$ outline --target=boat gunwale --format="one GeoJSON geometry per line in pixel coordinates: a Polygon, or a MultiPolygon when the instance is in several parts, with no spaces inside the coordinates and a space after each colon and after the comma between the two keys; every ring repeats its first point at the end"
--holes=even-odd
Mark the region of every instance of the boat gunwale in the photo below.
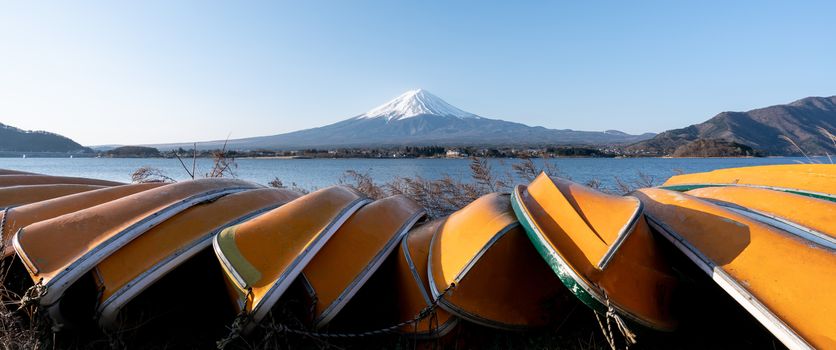
{"type": "MultiPolygon", "coordinates": [[[[463,309],[444,298],[445,294],[441,293],[436,285],[433,274],[432,253],[436,238],[441,228],[433,235],[428,253],[428,264],[427,271],[430,289],[433,297],[437,301],[438,305],[447,311],[459,317],[484,326],[494,328],[512,331],[518,331],[535,328],[523,325],[517,325],[500,322],[489,319],[463,309]]],[[[467,274],[483,255],[512,229],[521,226],[518,220],[504,227],[491,238],[477,253],[454,278],[453,286],[446,287],[455,289],[460,281],[465,278],[467,274]]]]}
{"type": "MultiPolygon", "coordinates": [[[[402,239],[401,244],[401,248],[416,285],[421,292],[427,307],[431,307],[434,302],[423,285],[423,280],[421,279],[408,248],[408,240],[409,232],[402,239]]],[[[459,322],[459,318],[452,313],[447,321],[433,330],[427,331],[406,333],[401,331],[400,333],[405,334],[416,339],[433,339],[442,337],[451,331],[459,322]]],[[[446,222],[447,218],[441,218],[439,225],[441,225],[446,222]]],[[[425,224],[426,225],[433,223],[432,221],[425,224]]],[[[433,236],[436,235],[434,231],[433,236]]]]}
{"type": "Polygon", "coordinates": [[[631,196],[625,196],[622,198],[630,198],[636,201],[638,205],[637,206],[629,221],[625,224],[619,232],[615,241],[610,246],[596,266],[599,270],[603,270],[607,267],[623,244],[635,230],[639,220],[643,213],[644,207],[642,202],[638,198],[631,196]]]}
{"type": "Polygon", "coordinates": [[[773,313],[755,296],[739,283],[723,269],[714,263],[694,246],[670,227],[652,216],[646,214],[649,224],[658,232],[670,242],[704,272],[739,304],[754,317],[779,340],[790,349],[815,349],[809,343],[773,313]]]}
{"type": "Polygon", "coordinates": [[[282,201],[249,212],[224,224],[208,233],[192,241],[187,245],[162,259],[117,290],[108,298],[100,303],[96,308],[98,312],[99,325],[106,328],[112,326],[115,319],[124,306],[146,289],[168,273],[210,245],[213,237],[226,228],[244,222],[287,203],[287,201],[282,201]]]}
{"type": "MultiPolygon", "coordinates": [[[[313,257],[348,218],[363,206],[371,202],[370,199],[360,195],[360,197],[350,202],[336,215],[332,218],[327,226],[291,261],[284,273],[280,274],[261,298],[259,303],[251,306],[251,311],[246,312],[246,301],[244,301],[244,311],[250,316],[242,329],[242,334],[248,334],[254,330],[256,326],[266,315],[295,278],[302,274],[303,269],[313,257]],[[269,304],[269,307],[264,307],[265,304],[269,304]]],[[[226,266],[226,270],[234,270],[234,266],[226,266]]],[[[248,292],[249,286],[238,291],[248,292]]],[[[225,258],[223,263],[230,263],[225,258]]],[[[218,242],[216,238],[213,242],[218,242]]]]}
{"type": "Polygon", "coordinates": [[[334,318],[359,290],[371,276],[374,272],[378,270],[387,257],[393,252],[400,240],[404,238],[410,229],[422,218],[427,215],[425,209],[418,209],[413,215],[409,217],[384,246],[360,272],[334,301],[332,301],[314,321],[315,327],[319,328],[323,327],[334,318]]]}
{"type": "MultiPolygon", "coordinates": [[[[408,239],[409,233],[402,238],[401,247],[404,254],[405,259],[407,262],[414,280],[418,286],[425,301],[428,306],[432,304],[432,299],[429,294],[427,290],[423,287],[423,282],[413,260],[408,248],[408,239]]],[[[435,235],[435,232],[432,234],[435,235]]],[[[442,220],[446,220],[446,218],[442,220]]]]}
{"type": "MultiPolygon", "coordinates": [[[[64,292],[81,277],[92,269],[102,260],[140,235],[156,225],[189,208],[204,202],[211,201],[229,194],[241,192],[254,188],[249,186],[234,186],[214,189],[202,192],[177,201],[148,215],[128,226],[94,247],[88,250],[47,282],[44,286],[52,293],[46,293],[39,301],[40,305],[49,307],[59,302],[64,292]]],[[[13,242],[16,251],[28,268],[34,268],[37,275],[39,271],[22,248],[20,244],[20,238],[26,231],[22,228],[13,236],[13,242]]]]}
{"type": "Polygon", "coordinates": [[[523,185],[518,185],[512,193],[512,206],[528,236],[537,250],[565,286],[581,301],[596,312],[603,313],[608,312],[608,305],[620,314],[625,316],[631,321],[650,329],[666,332],[672,331],[674,327],[666,327],[647,321],[624,308],[612,300],[608,302],[599,287],[595,286],[580,275],[565,259],[540,230],[522,199],[520,193],[522,188],[528,188],[523,185]]]}
{"type": "MultiPolygon", "coordinates": [[[[634,211],[625,225],[621,228],[612,244],[608,244],[608,249],[598,262],[596,266],[599,270],[604,270],[612,260],[621,246],[632,233],[640,218],[643,213],[643,203],[638,198],[628,195],[618,197],[621,198],[632,200],[637,204],[634,211]]],[[[562,196],[566,197],[557,185],[554,178],[551,176],[547,177],[562,196]]],[[[594,233],[594,230],[587,221],[587,225],[594,233]]],[[[566,180],[566,182],[573,182],[566,180]]]]}
{"type": "Polygon", "coordinates": [[[836,202],[836,194],[831,194],[822,192],[812,191],[794,188],[775,186],[751,184],[729,183],[685,183],[681,184],[662,185],[657,187],[656,188],[680,192],[685,192],[696,189],[711,187],[742,187],[757,188],[790,193],[815,198],[829,201],[836,202]]]}
{"type": "Polygon", "coordinates": [[[836,250],[836,238],[814,229],[787,219],[783,217],[759,210],[745,207],[734,203],[712,198],[707,198],[696,196],[694,197],[704,200],[728,210],[734,212],[761,223],[785,232],[802,239],[816,244],[831,250],[836,250]]]}

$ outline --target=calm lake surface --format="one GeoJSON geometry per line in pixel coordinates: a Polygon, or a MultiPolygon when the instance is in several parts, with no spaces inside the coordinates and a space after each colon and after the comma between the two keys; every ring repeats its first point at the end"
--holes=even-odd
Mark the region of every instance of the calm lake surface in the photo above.
{"type": "MultiPolygon", "coordinates": [[[[314,189],[336,184],[347,170],[370,173],[378,182],[385,182],[394,178],[418,176],[434,179],[449,175],[459,180],[470,181],[469,159],[238,159],[235,174],[239,178],[265,184],[275,178],[280,178],[288,186],[294,183],[303,188],[314,189]]],[[[563,175],[582,183],[596,178],[604,186],[614,189],[616,177],[628,182],[637,180],[639,171],[650,175],[658,185],[678,171],[687,173],[708,171],[721,168],[774,164],[789,164],[807,161],[803,158],[776,157],[772,158],[615,158],[561,158],[549,159],[563,175]]],[[[54,175],[86,177],[129,182],[131,173],[139,167],[146,166],[158,168],[174,179],[184,179],[189,178],[177,159],[52,158],[0,158],[0,168],[19,170],[54,175]]],[[[491,166],[497,174],[511,173],[511,165],[522,161],[517,159],[490,159],[491,166]]],[[[211,167],[211,159],[198,159],[198,174],[206,173],[211,167]]],[[[535,163],[542,165],[542,159],[535,159],[535,163]]]]}

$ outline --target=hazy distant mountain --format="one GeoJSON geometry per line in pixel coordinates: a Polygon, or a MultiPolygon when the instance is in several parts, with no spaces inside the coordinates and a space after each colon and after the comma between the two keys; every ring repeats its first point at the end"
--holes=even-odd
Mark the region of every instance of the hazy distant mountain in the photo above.
{"type": "Polygon", "coordinates": [[[0,151],[13,152],[90,152],[90,149],[82,146],[69,138],[53,133],[42,131],[27,131],[0,123],[0,151]]]}
{"type": "MultiPolygon", "coordinates": [[[[326,126],[277,135],[230,140],[228,148],[243,150],[266,149],[288,149],[409,145],[439,145],[452,146],[457,145],[480,146],[564,144],[604,144],[627,143],[650,138],[655,134],[632,135],[612,130],[603,132],[578,131],[567,129],[559,130],[528,126],[524,124],[482,117],[455,107],[425,90],[418,89],[406,92],[395,99],[358,116],[326,126]]],[[[191,148],[191,143],[151,145],[162,150],[180,147],[191,148]]],[[[223,141],[199,142],[199,148],[221,148],[223,141]]]]}
{"type": "Polygon", "coordinates": [[[628,146],[627,149],[636,152],[653,153],[661,155],[673,155],[677,149],[697,140],[722,140],[748,146],[757,151],[771,155],[794,155],[799,153],[795,147],[781,138],[782,135],[790,138],[808,154],[836,154],[836,145],[822,130],[826,130],[831,133],[836,133],[836,96],[829,97],[809,97],[784,105],[777,105],[744,112],[723,112],[705,122],[678,129],[663,132],[651,139],[628,146]]]}

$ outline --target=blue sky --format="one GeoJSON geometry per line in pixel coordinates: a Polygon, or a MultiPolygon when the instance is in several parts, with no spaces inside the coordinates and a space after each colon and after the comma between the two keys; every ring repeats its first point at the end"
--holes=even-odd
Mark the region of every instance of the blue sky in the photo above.
{"type": "Polygon", "coordinates": [[[554,128],[593,130],[617,129],[633,133],[664,130],[700,122],[723,110],[746,110],[812,96],[836,95],[836,2],[768,1],[647,1],[524,2],[520,1],[377,1],[212,2],[208,1],[64,2],[1,2],[0,7],[0,122],[24,128],[56,131],[87,145],[116,143],[126,144],[208,140],[273,134],[324,125],[365,112],[411,88],[425,88],[456,106],[479,115],[554,128]]]}

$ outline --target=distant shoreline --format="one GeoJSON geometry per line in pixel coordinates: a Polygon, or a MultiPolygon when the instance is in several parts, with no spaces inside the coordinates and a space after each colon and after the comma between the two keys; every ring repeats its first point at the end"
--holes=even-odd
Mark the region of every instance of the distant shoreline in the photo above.
{"type": "MultiPolygon", "coordinates": [[[[600,157],[578,156],[557,156],[549,157],[531,156],[526,158],[536,159],[559,159],[563,158],[578,159],[734,159],[757,158],[784,158],[791,157],[804,158],[803,156],[787,155],[774,155],[761,157],[749,156],[698,157],[645,156],[632,156],[600,157]]],[[[341,159],[383,159],[390,160],[413,159],[435,159],[466,160],[470,157],[317,157],[295,156],[265,156],[263,157],[234,157],[238,160],[247,159],[265,159],[288,160],[315,159],[328,159],[332,160],[341,159]]],[[[48,159],[88,158],[111,159],[177,159],[169,157],[99,157],[91,155],[68,154],[66,155],[31,155],[27,154],[27,157],[0,155],[0,158],[10,159],[19,158],[24,159],[29,158],[48,159]]],[[[497,159],[527,159],[524,157],[501,157],[481,156],[478,158],[497,159]]],[[[826,155],[810,155],[809,158],[826,158],[826,155]]],[[[212,159],[211,157],[199,156],[198,159],[212,159]]]]}

